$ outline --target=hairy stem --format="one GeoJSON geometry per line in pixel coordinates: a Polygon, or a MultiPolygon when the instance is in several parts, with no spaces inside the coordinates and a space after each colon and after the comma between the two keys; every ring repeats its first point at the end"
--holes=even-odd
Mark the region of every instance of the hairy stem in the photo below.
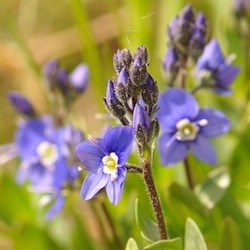
{"type": "Polygon", "coordinates": [[[190,189],[193,190],[194,188],[194,183],[192,175],[191,170],[187,157],[186,157],[183,162],[184,164],[185,171],[188,183],[190,189]]]}
{"type": "Polygon", "coordinates": [[[154,212],[157,223],[159,234],[161,239],[167,239],[168,237],[165,225],[162,209],[160,202],[160,201],[156,188],[153,178],[151,167],[151,160],[147,159],[143,165],[142,170],[143,177],[151,202],[154,212]]]}

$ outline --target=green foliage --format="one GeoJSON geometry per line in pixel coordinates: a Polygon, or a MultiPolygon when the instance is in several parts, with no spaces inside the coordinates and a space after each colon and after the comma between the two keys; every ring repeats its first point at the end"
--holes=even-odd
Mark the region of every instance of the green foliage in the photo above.
{"type": "Polygon", "coordinates": [[[199,228],[195,222],[192,219],[188,218],[186,222],[185,231],[185,237],[184,246],[184,250],[207,250],[207,247],[202,234],[199,228]]]}
{"type": "Polygon", "coordinates": [[[151,244],[145,247],[144,250],[182,250],[182,242],[181,238],[174,238],[176,239],[164,240],[158,241],[151,244]]]}

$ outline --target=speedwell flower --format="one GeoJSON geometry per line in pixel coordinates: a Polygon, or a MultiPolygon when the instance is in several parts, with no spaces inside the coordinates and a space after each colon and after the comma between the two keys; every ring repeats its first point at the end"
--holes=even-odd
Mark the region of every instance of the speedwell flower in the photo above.
{"type": "Polygon", "coordinates": [[[17,131],[16,138],[16,143],[19,155],[22,161],[18,174],[17,179],[19,183],[29,180],[32,188],[35,192],[49,193],[52,200],[56,200],[54,204],[48,212],[47,217],[53,217],[56,213],[60,211],[64,203],[64,197],[62,197],[62,190],[65,185],[72,185],[78,174],[77,166],[73,164],[69,164],[70,157],[71,143],[76,145],[83,139],[77,135],[79,135],[78,130],[74,132],[71,126],[59,128],[54,127],[51,119],[47,117],[48,118],[30,119],[23,122],[17,131]],[[72,139],[68,139],[70,135],[72,139]]]}
{"type": "Polygon", "coordinates": [[[82,186],[81,195],[84,200],[89,200],[100,190],[105,187],[108,198],[112,204],[116,204],[119,202],[124,186],[124,182],[127,170],[125,165],[131,150],[133,138],[133,130],[131,126],[125,126],[121,127],[116,127],[107,130],[103,138],[99,139],[92,138],[89,140],[85,140],[76,147],[76,155],[85,166],[89,172],[82,186]]]}
{"type": "Polygon", "coordinates": [[[226,95],[231,93],[230,86],[238,74],[239,72],[239,68],[235,66],[230,64],[224,57],[222,53],[219,45],[217,41],[213,38],[206,46],[204,50],[202,55],[198,59],[196,68],[197,70],[197,74],[198,78],[202,81],[205,86],[211,86],[214,91],[222,95],[226,95]]]}
{"type": "Polygon", "coordinates": [[[230,122],[222,112],[210,108],[200,109],[197,102],[192,95],[180,89],[172,88],[160,95],[158,106],[159,108],[157,115],[162,133],[161,137],[159,139],[159,149],[161,162],[165,165],[172,165],[184,159],[189,151],[191,150],[194,155],[199,159],[210,164],[215,164],[217,160],[214,148],[208,139],[209,138],[218,136],[228,131],[230,127],[230,122]]]}

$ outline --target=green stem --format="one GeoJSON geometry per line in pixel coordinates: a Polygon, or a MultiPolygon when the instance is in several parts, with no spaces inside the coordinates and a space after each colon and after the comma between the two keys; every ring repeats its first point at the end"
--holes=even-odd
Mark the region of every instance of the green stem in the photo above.
{"type": "Polygon", "coordinates": [[[143,164],[142,169],[143,178],[149,195],[154,212],[155,217],[160,237],[160,239],[167,239],[168,237],[166,229],[165,224],[164,218],[160,201],[155,184],[153,178],[151,166],[151,157],[148,157],[143,164]]]}
{"type": "Polygon", "coordinates": [[[117,233],[111,216],[104,202],[101,202],[101,206],[106,219],[108,223],[112,233],[116,247],[116,249],[122,249],[123,247],[122,248],[122,243],[117,233]]]}
{"type": "MultiPolygon", "coordinates": [[[[194,186],[194,184],[191,170],[190,165],[188,161],[187,157],[186,157],[183,162],[186,176],[188,184],[190,189],[193,190],[194,186]]],[[[180,87],[184,89],[185,89],[186,79],[186,74],[185,69],[181,68],[179,72],[180,82],[180,87]]],[[[198,87],[192,91],[192,95],[193,94],[200,89],[198,85],[198,87]]]]}
{"type": "Polygon", "coordinates": [[[183,162],[184,164],[185,171],[188,183],[190,189],[193,190],[194,188],[194,183],[191,171],[190,165],[188,161],[187,157],[186,157],[183,162]]]}

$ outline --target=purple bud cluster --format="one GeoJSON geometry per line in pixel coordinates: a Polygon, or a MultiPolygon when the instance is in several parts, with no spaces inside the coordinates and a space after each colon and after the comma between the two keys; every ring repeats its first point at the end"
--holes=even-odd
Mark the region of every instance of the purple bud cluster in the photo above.
{"type": "Polygon", "coordinates": [[[202,53],[207,41],[207,21],[205,17],[201,11],[196,16],[191,5],[187,5],[183,10],[180,15],[174,17],[169,25],[167,33],[168,33],[170,47],[166,53],[165,57],[163,61],[163,67],[168,79],[169,84],[171,85],[177,76],[180,68],[184,68],[187,60],[190,57],[196,62],[198,58],[202,53]]]}
{"type": "Polygon", "coordinates": [[[45,78],[50,89],[54,92],[59,92],[64,98],[69,99],[75,98],[78,94],[83,93],[86,88],[88,84],[89,80],[89,70],[87,65],[85,64],[80,64],[70,73],[68,73],[65,69],[60,67],[59,63],[55,60],[50,60],[52,61],[47,62],[44,67],[44,72],[45,78]]]}
{"type": "Polygon", "coordinates": [[[148,72],[147,70],[148,66],[148,52],[146,46],[139,46],[133,56],[128,49],[118,50],[114,57],[114,67],[117,74],[113,80],[109,80],[107,88],[107,92],[104,101],[110,114],[119,119],[123,125],[133,125],[134,130],[137,141],[142,146],[146,143],[150,142],[157,132],[158,123],[156,120],[155,115],[157,108],[158,93],[159,93],[156,83],[148,72]]]}

